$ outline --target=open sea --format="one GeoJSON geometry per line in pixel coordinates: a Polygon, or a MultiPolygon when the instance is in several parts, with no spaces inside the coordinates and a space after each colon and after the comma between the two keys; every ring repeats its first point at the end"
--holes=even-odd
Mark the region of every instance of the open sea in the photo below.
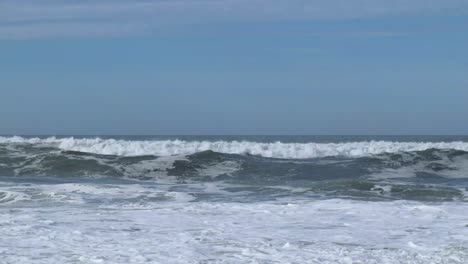
{"type": "Polygon", "coordinates": [[[360,263],[468,263],[468,136],[156,136],[86,137],[82,136],[40,137],[1,136],[0,141],[0,263],[163,263],[341,263],[345,264],[360,263]]]}

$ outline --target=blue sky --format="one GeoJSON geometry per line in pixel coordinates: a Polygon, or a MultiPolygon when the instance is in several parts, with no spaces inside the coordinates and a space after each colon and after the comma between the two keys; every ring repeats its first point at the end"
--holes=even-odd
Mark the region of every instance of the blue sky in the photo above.
{"type": "Polygon", "coordinates": [[[34,1],[0,0],[0,134],[468,134],[468,1],[454,0],[386,0],[328,0],[308,1],[240,0],[72,1],[56,0],[34,1]]]}

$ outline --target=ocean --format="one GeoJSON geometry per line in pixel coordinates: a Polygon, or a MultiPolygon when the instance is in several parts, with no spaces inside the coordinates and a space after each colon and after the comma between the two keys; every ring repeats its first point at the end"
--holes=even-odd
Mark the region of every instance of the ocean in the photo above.
{"type": "Polygon", "coordinates": [[[0,263],[299,263],[422,263],[468,263],[468,136],[102,136],[98,137],[82,136],[1,136],[0,144],[0,263]]]}

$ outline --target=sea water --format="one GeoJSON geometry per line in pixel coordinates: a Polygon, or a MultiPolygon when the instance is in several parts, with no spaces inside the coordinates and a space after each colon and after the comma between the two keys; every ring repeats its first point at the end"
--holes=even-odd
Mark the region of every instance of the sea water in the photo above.
{"type": "Polygon", "coordinates": [[[468,263],[468,137],[391,136],[205,136],[49,137],[2,136],[0,142],[0,263],[398,263],[468,263]]]}

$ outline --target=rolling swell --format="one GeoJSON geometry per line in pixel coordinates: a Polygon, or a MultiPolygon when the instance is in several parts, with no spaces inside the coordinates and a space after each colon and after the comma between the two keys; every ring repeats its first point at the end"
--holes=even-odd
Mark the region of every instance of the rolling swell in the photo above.
{"type": "MultiPolygon", "coordinates": [[[[73,139],[37,139],[10,138],[6,143],[4,137],[0,147],[0,176],[60,177],[120,178],[161,182],[184,183],[217,182],[225,184],[224,189],[229,192],[268,196],[287,195],[342,197],[361,199],[407,199],[436,201],[465,200],[466,187],[468,183],[468,152],[462,149],[465,143],[406,143],[392,143],[390,151],[386,147],[377,151],[378,147],[391,145],[387,142],[354,142],[351,146],[361,146],[359,152],[366,155],[341,155],[321,156],[310,158],[278,158],[267,148],[263,149],[269,155],[254,155],[252,149],[243,153],[226,153],[204,150],[184,155],[175,151],[170,155],[148,155],[149,151],[140,151],[146,155],[125,155],[121,142],[94,139],[102,149],[96,153],[77,151],[75,147],[65,148],[62,142],[73,139]],[[457,146],[457,148],[429,148],[432,146],[457,146]],[[409,148],[418,150],[405,151],[409,148]]],[[[348,143],[333,143],[340,149],[327,152],[344,153],[348,143]]],[[[83,142],[74,140],[82,147],[99,148],[88,141],[83,142]]],[[[293,154],[290,145],[283,156],[300,156],[304,154],[293,154]]],[[[171,142],[164,152],[180,143],[171,142]]],[[[295,150],[304,153],[304,144],[295,150]]],[[[253,145],[261,143],[242,142],[253,145]]],[[[142,140],[136,144],[143,144],[142,140]]],[[[156,153],[151,145],[152,151],[156,153]]]]}

